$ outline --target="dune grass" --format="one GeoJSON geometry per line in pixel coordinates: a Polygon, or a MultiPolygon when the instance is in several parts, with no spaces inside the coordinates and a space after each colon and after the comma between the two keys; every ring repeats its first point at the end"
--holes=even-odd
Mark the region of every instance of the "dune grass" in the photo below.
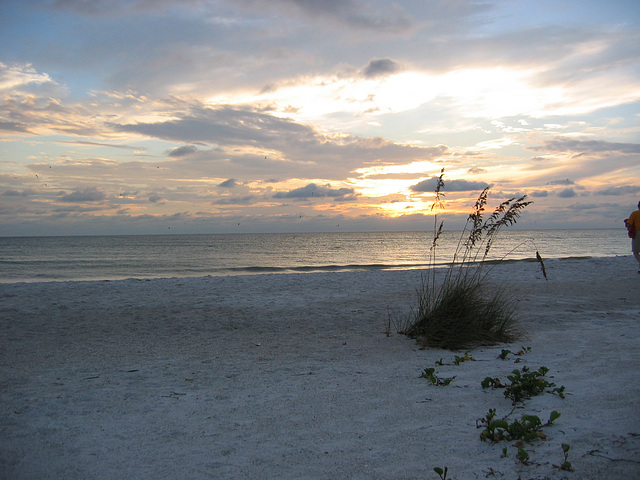
{"type": "MultiPolygon", "coordinates": [[[[511,198],[499,204],[485,220],[484,216],[490,187],[486,187],[480,194],[468,218],[460,238],[452,261],[447,269],[441,282],[437,282],[435,265],[438,241],[443,228],[443,222],[438,223],[438,215],[434,214],[434,236],[430,251],[430,268],[422,277],[422,284],[417,288],[418,305],[402,333],[417,340],[422,346],[456,350],[479,345],[488,345],[515,341],[521,335],[516,318],[515,299],[507,287],[490,289],[485,278],[496,263],[487,261],[492,246],[502,228],[516,223],[522,212],[531,202],[526,200],[526,195],[519,198],[511,198]]],[[[433,209],[443,209],[444,169],[438,179],[433,209]]],[[[536,256],[546,274],[541,256],[536,251],[536,256]]]]}

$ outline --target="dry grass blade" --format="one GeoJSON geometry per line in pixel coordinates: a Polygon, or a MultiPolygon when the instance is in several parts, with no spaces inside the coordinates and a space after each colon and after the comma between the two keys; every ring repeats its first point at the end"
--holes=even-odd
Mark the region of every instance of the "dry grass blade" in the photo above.
{"type": "Polygon", "coordinates": [[[542,273],[546,281],[547,280],[548,282],[547,274],[544,262],[538,251],[536,251],[536,259],[540,265],[542,273]]]}

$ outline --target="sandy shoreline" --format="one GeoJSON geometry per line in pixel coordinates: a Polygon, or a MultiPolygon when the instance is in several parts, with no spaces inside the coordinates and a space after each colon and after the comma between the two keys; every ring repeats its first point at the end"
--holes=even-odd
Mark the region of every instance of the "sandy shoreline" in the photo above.
{"type": "Polygon", "coordinates": [[[522,323],[529,337],[514,344],[471,350],[475,362],[437,367],[440,375],[457,377],[449,387],[433,387],[418,375],[441,358],[452,364],[454,352],[420,349],[405,336],[384,334],[388,314],[401,319],[412,306],[420,271],[356,272],[120,281],[0,284],[0,479],[223,478],[321,478],[438,479],[432,468],[448,466],[450,478],[561,479],[634,478],[640,476],[640,352],[637,341],[640,318],[640,279],[630,256],[598,259],[548,262],[549,282],[544,280],[533,263],[502,264],[489,277],[497,284],[507,284],[518,294],[522,323]],[[546,430],[549,439],[526,447],[533,464],[520,464],[510,443],[495,445],[480,441],[475,421],[493,408],[506,415],[512,407],[499,391],[481,390],[480,381],[487,376],[503,377],[523,365],[550,368],[549,377],[569,393],[565,399],[549,394],[529,400],[524,411],[546,418],[552,409],[561,412],[561,418],[546,430]],[[532,347],[520,364],[496,359],[502,348],[518,349],[522,346],[532,347]],[[562,461],[561,443],[571,444],[570,458],[576,472],[559,471],[551,466],[562,461]],[[500,459],[503,446],[509,447],[509,457],[500,459]]]}

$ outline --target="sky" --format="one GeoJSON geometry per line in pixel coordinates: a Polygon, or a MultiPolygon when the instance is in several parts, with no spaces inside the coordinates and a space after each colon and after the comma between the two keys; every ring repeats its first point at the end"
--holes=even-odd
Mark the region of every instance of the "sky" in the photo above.
{"type": "Polygon", "coordinates": [[[445,228],[460,228],[482,188],[490,186],[489,209],[506,199],[526,195],[531,202],[517,225],[521,228],[624,228],[623,221],[640,201],[640,3],[636,0],[397,0],[6,0],[0,3],[0,236],[402,230],[433,229],[434,179],[444,170],[445,228]]]}

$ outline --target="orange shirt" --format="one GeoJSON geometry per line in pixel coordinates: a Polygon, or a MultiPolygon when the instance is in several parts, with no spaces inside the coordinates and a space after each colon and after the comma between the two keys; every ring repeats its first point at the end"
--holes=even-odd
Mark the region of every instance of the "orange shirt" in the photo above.
{"type": "Polygon", "coordinates": [[[630,217],[626,221],[628,225],[634,225],[636,231],[640,231],[640,209],[631,213],[630,217]]]}

